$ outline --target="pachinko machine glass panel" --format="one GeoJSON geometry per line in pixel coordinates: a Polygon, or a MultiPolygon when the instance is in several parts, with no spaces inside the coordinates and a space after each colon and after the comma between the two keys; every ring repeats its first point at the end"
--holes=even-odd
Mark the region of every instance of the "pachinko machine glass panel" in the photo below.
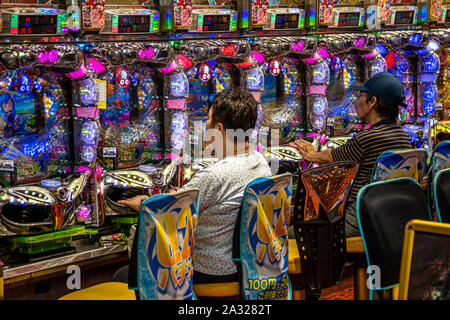
{"type": "Polygon", "coordinates": [[[75,171],[76,157],[74,153],[75,140],[71,105],[68,99],[71,95],[72,88],[70,78],[66,74],[80,68],[82,64],[82,52],[78,46],[66,45],[20,45],[1,48],[0,59],[2,67],[0,91],[2,125],[0,142],[1,146],[0,152],[1,166],[0,182],[3,187],[0,194],[1,224],[6,230],[6,234],[29,235],[51,232],[63,232],[44,239],[14,238],[11,246],[21,253],[30,254],[41,253],[66,247],[67,238],[75,234],[84,234],[84,228],[75,227],[76,212],[86,200],[84,191],[90,175],[85,170],[75,171]],[[66,240],[52,242],[53,237],[66,240]]]}
{"type": "Polygon", "coordinates": [[[443,0],[441,10],[441,15],[439,21],[438,19],[438,23],[443,24],[450,24],[450,1],[448,0],[443,0]]]}
{"type": "Polygon", "coordinates": [[[34,4],[20,3],[16,3],[12,1],[2,1],[1,8],[2,23],[3,25],[1,33],[5,34],[22,36],[25,35],[55,35],[67,33],[69,30],[67,26],[67,15],[65,10],[59,5],[39,5],[35,2],[34,4]]]}
{"type": "Polygon", "coordinates": [[[169,43],[128,43],[92,43],[88,49],[85,58],[86,67],[96,73],[96,86],[99,93],[98,106],[98,118],[100,133],[97,152],[99,164],[97,170],[98,200],[101,213],[101,220],[104,221],[106,215],[124,215],[137,213],[126,206],[118,203],[119,200],[129,198],[135,195],[152,193],[154,188],[160,185],[165,156],[164,126],[162,108],[164,98],[162,85],[164,80],[161,70],[170,66],[174,58],[172,47],[169,43]]]}
{"type": "Polygon", "coordinates": [[[190,32],[232,32],[237,30],[238,22],[238,14],[236,1],[230,0],[165,0],[166,5],[164,5],[166,17],[165,18],[167,31],[184,30],[190,32]]]}
{"type": "Polygon", "coordinates": [[[317,42],[315,38],[309,37],[280,37],[276,38],[262,38],[255,40],[252,44],[252,56],[260,65],[264,81],[264,88],[260,98],[263,114],[260,130],[260,141],[267,157],[283,160],[300,161],[302,157],[287,144],[298,138],[313,138],[324,132],[326,122],[327,108],[325,93],[329,77],[328,68],[321,56],[317,54],[317,42]]]}
{"type": "Polygon", "coordinates": [[[327,90],[327,95],[329,111],[327,124],[330,136],[336,136],[349,135],[367,127],[366,124],[359,120],[356,111],[358,100],[358,96],[356,91],[350,89],[351,85],[364,82],[373,75],[380,72],[386,71],[386,65],[384,60],[375,48],[376,42],[375,36],[370,34],[347,34],[345,35],[328,35],[320,39],[322,49],[320,51],[324,56],[329,66],[330,72],[330,81],[327,90]]]}
{"type": "Polygon", "coordinates": [[[437,81],[438,91],[438,101],[436,105],[436,109],[435,118],[438,122],[433,125],[433,129],[431,135],[435,145],[439,142],[445,140],[450,140],[450,29],[436,29],[431,31],[432,39],[439,44],[440,48],[436,51],[440,59],[440,69],[437,81]]]}
{"type": "Polygon", "coordinates": [[[403,31],[401,32],[389,32],[381,33],[378,38],[378,45],[379,50],[385,57],[389,72],[401,80],[405,86],[406,104],[405,108],[401,107],[399,116],[404,128],[409,134],[412,142],[415,146],[429,149],[429,145],[431,120],[434,116],[438,99],[438,91],[437,82],[440,69],[440,59],[436,52],[439,50],[440,45],[431,39],[428,32],[416,31],[403,31]]]}
{"type": "Polygon", "coordinates": [[[97,85],[104,100],[99,102],[99,119],[102,130],[99,145],[99,160],[101,165],[108,170],[113,170],[135,167],[163,157],[164,142],[162,138],[161,120],[162,90],[162,79],[158,68],[170,64],[169,60],[173,58],[170,44],[153,44],[111,43],[101,43],[92,45],[86,57],[86,65],[97,72],[97,85]]]}
{"type": "MultiPolygon", "coordinates": [[[[250,44],[245,40],[202,40],[200,41],[186,41],[176,46],[175,50],[177,54],[177,62],[183,70],[188,82],[188,93],[185,107],[187,112],[188,120],[190,152],[186,150],[188,154],[195,156],[199,155],[205,145],[205,140],[206,120],[215,95],[226,89],[230,89],[234,87],[244,86],[244,73],[236,66],[246,62],[250,57],[250,44]]],[[[172,89],[170,95],[179,94],[172,89]]]]}
{"type": "Polygon", "coordinates": [[[316,17],[317,25],[318,27],[333,28],[354,29],[358,30],[364,27],[365,19],[364,1],[358,0],[349,0],[351,1],[341,0],[336,1],[330,0],[319,0],[317,5],[318,9],[318,13],[316,17]]]}
{"type": "Polygon", "coordinates": [[[106,1],[105,10],[105,26],[102,30],[102,33],[124,34],[157,33],[160,29],[160,15],[159,8],[155,2],[156,1],[147,1],[145,5],[139,5],[139,1],[118,1],[106,1]]]}
{"type": "Polygon", "coordinates": [[[301,0],[246,0],[242,1],[238,1],[240,8],[240,28],[245,29],[281,30],[292,30],[305,28],[305,1],[301,0]]]}

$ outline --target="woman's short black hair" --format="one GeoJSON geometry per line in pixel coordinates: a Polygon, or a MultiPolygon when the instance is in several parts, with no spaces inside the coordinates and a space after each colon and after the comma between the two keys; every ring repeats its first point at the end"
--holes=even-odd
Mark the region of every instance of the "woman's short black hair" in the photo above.
{"type": "Polygon", "coordinates": [[[254,129],[257,121],[257,103],[253,95],[248,91],[241,88],[236,88],[232,89],[227,89],[216,95],[213,100],[212,107],[212,125],[221,122],[225,129],[242,129],[245,131],[249,129],[254,129]]]}
{"type": "MultiPolygon", "coordinates": [[[[375,110],[380,116],[380,117],[384,119],[397,120],[399,112],[399,105],[395,104],[389,104],[377,98],[377,102],[375,106],[375,110]]],[[[374,96],[367,92],[366,91],[367,97],[366,102],[369,102],[374,96]]]]}

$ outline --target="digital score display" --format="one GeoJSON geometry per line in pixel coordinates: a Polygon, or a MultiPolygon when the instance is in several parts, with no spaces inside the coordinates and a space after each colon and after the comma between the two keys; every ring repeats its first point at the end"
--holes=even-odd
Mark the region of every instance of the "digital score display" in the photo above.
{"type": "Polygon", "coordinates": [[[446,23],[450,22],[450,10],[447,10],[445,20],[446,23]]]}
{"type": "Polygon", "coordinates": [[[413,11],[397,11],[395,14],[395,20],[394,24],[403,25],[409,24],[413,24],[415,12],[413,11]]]}
{"type": "Polygon", "coordinates": [[[358,12],[340,12],[339,15],[338,26],[341,27],[350,27],[359,26],[360,22],[360,13],[358,12]]]}
{"type": "Polygon", "coordinates": [[[237,24],[238,14],[236,11],[228,10],[215,10],[218,12],[215,14],[211,14],[211,11],[207,12],[205,11],[198,14],[194,12],[194,22],[196,17],[195,29],[190,30],[192,31],[205,32],[214,32],[233,31],[237,29],[237,24]]]}
{"type": "Polygon", "coordinates": [[[290,13],[292,14],[276,14],[275,19],[275,29],[291,29],[298,28],[299,26],[299,15],[298,13],[294,14],[290,13]]]}
{"type": "Polygon", "coordinates": [[[149,32],[150,28],[150,25],[151,21],[150,16],[135,16],[132,15],[128,16],[119,16],[118,19],[118,32],[120,33],[145,32],[149,32]]]}
{"type": "Polygon", "coordinates": [[[225,31],[230,30],[231,24],[231,16],[229,15],[204,15],[203,18],[203,31],[225,31]]]}
{"type": "Polygon", "coordinates": [[[22,15],[11,15],[11,34],[21,34],[25,35],[36,34],[56,34],[61,32],[61,20],[59,15],[28,15],[30,16],[22,15]]]}

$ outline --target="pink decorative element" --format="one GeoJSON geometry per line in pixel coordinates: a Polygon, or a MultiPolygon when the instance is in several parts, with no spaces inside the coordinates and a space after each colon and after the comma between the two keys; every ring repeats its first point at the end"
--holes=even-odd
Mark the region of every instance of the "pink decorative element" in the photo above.
{"type": "Polygon", "coordinates": [[[318,137],[319,135],[319,133],[315,132],[310,132],[309,135],[310,139],[312,137],[318,137]]]}
{"type": "Polygon", "coordinates": [[[304,41],[302,40],[298,41],[300,42],[294,43],[291,45],[292,50],[297,51],[303,51],[304,47],[304,41]]]}
{"type": "Polygon", "coordinates": [[[362,127],[362,125],[360,124],[354,124],[354,128],[359,129],[363,128],[362,127]]]}
{"type": "Polygon", "coordinates": [[[155,55],[156,54],[154,48],[152,47],[148,47],[148,48],[140,50],[138,53],[138,56],[142,59],[152,59],[155,55]]]}
{"type": "Polygon", "coordinates": [[[319,61],[319,56],[316,52],[313,57],[304,59],[304,62],[308,64],[315,63],[318,61],[319,61]]]}
{"type": "Polygon", "coordinates": [[[81,206],[76,209],[76,210],[78,221],[85,221],[90,216],[90,212],[89,208],[85,205],[81,205],[81,206]]]}
{"type": "Polygon", "coordinates": [[[177,65],[175,61],[172,61],[172,62],[169,67],[165,67],[161,68],[161,72],[164,73],[172,73],[176,71],[177,69],[177,65]]]}
{"type": "Polygon", "coordinates": [[[96,178],[99,179],[100,179],[100,178],[103,173],[103,168],[101,166],[97,165],[96,170],[96,178]]]}
{"type": "Polygon", "coordinates": [[[372,59],[376,57],[378,52],[375,50],[374,49],[371,53],[365,54],[364,53],[363,58],[368,60],[372,59]]]}
{"type": "Polygon", "coordinates": [[[37,56],[39,62],[44,63],[53,63],[57,61],[59,57],[58,51],[54,49],[52,49],[49,51],[40,52],[37,56]]]}
{"type": "Polygon", "coordinates": [[[265,57],[260,52],[256,50],[253,50],[251,54],[252,58],[255,60],[260,64],[261,64],[265,61],[265,57]]]}
{"type": "Polygon", "coordinates": [[[325,95],[327,87],[328,86],[310,86],[309,89],[310,94],[318,94],[325,95]]]}
{"type": "Polygon", "coordinates": [[[88,172],[89,177],[92,173],[92,171],[89,167],[85,166],[80,166],[77,168],[77,172],[88,172]]]}
{"type": "Polygon", "coordinates": [[[365,38],[363,37],[358,38],[360,39],[356,39],[353,41],[353,45],[356,47],[362,47],[360,48],[364,47],[365,43],[365,38]]]}
{"type": "Polygon", "coordinates": [[[172,109],[183,110],[185,106],[186,102],[186,99],[171,99],[167,101],[167,107],[168,109],[172,109]]]}
{"type": "Polygon", "coordinates": [[[261,151],[261,145],[258,141],[258,143],[256,147],[256,151],[259,152],[261,151]]]}
{"type": "Polygon", "coordinates": [[[77,71],[68,73],[66,75],[71,78],[74,79],[78,79],[83,77],[87,75],[87,71],[86,68],[83,63],[79,69],[77,71]]]}
{"type": "Polygon", "coordinates": [[[169,153],[168,156],[169,159],[179,159],[181,158],[179,154],[175,153],[169,153]]]}
{"type": "Polygon", "coordinates": [[[98,73],[102,73],[105,69],[105,68],[101,62],[95,58],[91,58],[89,61],[89,67],[94,70],[98,73]]]}
{"type": "Polygon", "coordinates": [[[98,108],[92,107],[79,107],[77,108],[76,109],[76,113],[77,117],[88,119],[93,119],[99,116],[99,112],[98,108]]]}
{"type": "Polygon", "coordinates": [[[193,64],[190,59],[185,56],[186,55],[180,54],[178,56],[177,54],[176,60],[178,64],[183,66],[185,69],[189,69],[193,64]]]}
{"type": "Polygon", "coordinates": [[[327,137],[325,134],[321,134],[323,135],[320,137],[319,143],[322,144],[326,141],[327,137]]]}
{"type": "Polygon", "coordinates": [[[329,53],[323,48],[322,47],[318,47],[317,50],[317,52],[322,58],[327,59],[325,58],[329,57],[329,53]]]}

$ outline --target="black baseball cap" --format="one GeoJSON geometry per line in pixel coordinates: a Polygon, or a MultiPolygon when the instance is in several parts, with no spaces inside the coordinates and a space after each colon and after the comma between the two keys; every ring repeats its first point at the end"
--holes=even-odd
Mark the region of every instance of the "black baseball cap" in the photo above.
{"type": "Polygon", "coordinates": [[[393,104],[399,105],[406,108],[408,104],[402,103],[405,98],[404,87],[401,81],[393,75],[387,72],[382,72],[378,73],[370,78],[363,84],[355,84],[350,86],[350,89],[354,90],[363,91],[367,92],[376,97],[382,101],[388,104],[393,104]]]}

